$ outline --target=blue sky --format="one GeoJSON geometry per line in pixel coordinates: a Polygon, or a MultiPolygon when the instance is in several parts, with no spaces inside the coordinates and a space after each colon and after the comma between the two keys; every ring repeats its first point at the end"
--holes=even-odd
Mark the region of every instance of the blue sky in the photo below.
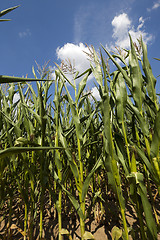
{"type": "MultiPolygon", "coordinates": [[[[21,5],[19,8],[4,16],[4,18],[12,18],[11,22],[0,22],[1,39],[0,50],[1,55],[0,64],[0,74],[4,75],[25,76],[27,73],[29,77],[33,77],[32,72],[32,65],[36,67],[35,60],[42,66],[50,59],[50,66],[54,66],[54,62],[60,63],[60,61],[67,58],[74,59],[77,70],[82,71],[89,66],[86,56],[82,50],[87,50],[85,43],[89,45],[93,44],[97,51],[101,43],[109,49],[113,50],[114,46],[118,46],[128,48],[128,30],[135,41],[141,34],[148,47],[148,54],[155,77],[160,74],[160,62],[153,59],[155,57],[160,58],[160,29],[159,25],[160,9],[160,0],[97,0],[83,0],[79,1],[67,0],[1,0],[0,11],[16,5],[21,5]]],[[[157,86],[160,93],[160,85],[158,82],[157,86]]]]}

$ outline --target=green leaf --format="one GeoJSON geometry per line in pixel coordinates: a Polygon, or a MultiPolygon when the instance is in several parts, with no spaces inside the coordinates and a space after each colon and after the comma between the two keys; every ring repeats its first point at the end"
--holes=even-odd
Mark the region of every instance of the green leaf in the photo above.
{"type": "Polygon", "coordinates": [[[83,185],[82,192],[82,201],[84,201],[87,193],[90,182],[92,177],[95,172],[102,164],[102,157],[101,155],[97,161],[88,175],[85,180],[83,185]]]}
{"type": "Polygon", "coordinates": [[[69,235],[69,231],[68,230],[63,228],[62,230],[61,228],[60,234],[65,235],[69,235]]]}
{"type": "Polygon", "coordinates": [[[134,148],[135,146],[136,151],[138,154],[140,158],[146,166],[146,167],[150,173],[152,178],[155,182],[157,184],[159,184],[159,179],[156,173],[149,160],[145,155],[144,150],[140,148],[135,145],[134,148]]]}
{"type": "Polygon", "coordinates": [[[92,72],[90,67],[89,69],[88,69],[81,74],[76,77],[76,79],[80,78],[81,77],[89,72],[89,76],[92,72]]]}
{"type": "Polygon", "coordinates": [[[79,179],[79,175],[78,168],[75,161],[74,162],[72,158],[72,154],[70,150],[71,149],[66,148],[68,147],[66,138],[65,138],[63,133],[62,130],[61,124],[59,124],[59,129],[58,127],[59,134],[59,138],[62,145],[65,149],[65,150],[67,157],[68,162],[70,166],[72,172],[75,178],[76,179],[78,180],[79,179]]]}
{"type": "Polygon", "coordinates": [[[144,96],[144,94],[142,90],[143,82],[142,74],[140,68],[138,61],[138,59],[133,42],[130,35],[129,34],[131,46],[131,51],[129,51],[129,57],[130,75],[133,89],[132,90],[133,98],[137,107],[139,110],[142,115],[142,107],[144,96]]]}
{"type": "Polygon", "coordinates": [[[132,90],[132,83],[130,78],[127,74],[125,70],[121,67],[111,54],[101,45],[104,50],[115,65],[122,74],[130,90],[131,88],[132,90]]]}
{"type": "Polygon", "coordinates": [[[20,138],[16,139],[14,146],[21,145],[19,144],[24,145],[38,146],[40,147],[40,145],[34,142],[22,137],[18,137],[20,138]]]}
{"type": "Polygon", "coordinates": [[[157,157],[158,157],[159,153],[160,139],[160,110],[159,110],[156,117],[154,125],[154,133],[151,145],[151,156],[152,158],[157,157]]]}
{"type": "Polygon", "coordinates": [[[83,135],[82,131],[79,117],[77,111],[76,106],[67,88],[65,84],[64,84],[67,94],[71,110],[72,114],[73,121],[75,125],[77,137],[82,141],[83,140],[82,135],[83,135]]]}
{"type": "Polygon", "coordinates": [[[102,71],[100,67],[100,63],[98,62],[96,65],[96,69],[90,62],[91,69],[94,76],[100,86],[102,86],[102,71]]]}
{"type": "MultiPolygon", "coordinates": [[[[32,85],[28,83],[26,83],[28,86],[32,94],[33,102],[34,102],[35,110],[37,107],[35,105],[38,105],[37,100],[37,96],[34,90],[33,89],[32,85]]],[[[23,103],[25,102],[24,100],[23,103]]]]}
{"type": "Polygon", "coordinates": [[[71,235],[67,229],[62,228],[60,231],[60,234],[63,235],[67,235],[69,239],[70,240],[72,240],[72,236],[71,235]]]}
{"type": "Polygon", "coordinates": [[[1,150],[0,153],[0,159],[11,156],[14,154],[19,154],[24,152],[33,151],[49,150],[53,150],[57,149],[61,150],[65,149],[62,147],[11,147],[4,150],[1,150]]]}
{"type": "Polygon", "coordinates": [[[18,6],[16,6],[6,9],[2,11],[0,11],[0,17],[1,17],[6,14],[12,11],[20,6],[19,4],[18,6]]]}
{"type": "Polygon", "coordinates": [[[0,19],[0,22],[10,21],[12,19],[0,19]]]}
{"type": "MultiPolygon", "coordinates": [[[[41,81],[41,79],[26,78],[16,77],[7,76],[3,75],[0,75],[0,84],[4,83],[8,83],[23,82],[37,81],[41,81]]],[[[47,81],[51,81],[49,80],[44,80],[47,81]]]]}
{"type": "Polygon", "coordinates": [[[90,62],[90,66],[93,74],[96,80],[101,87],[102,87],[102,83],[103,79],[102,71],[101,67],[100,60],[93,46],[92,47],[92,54],[94,58],[94,64],[93,66],[90,62]]]}
{"type": "Polygon", "coordinates": [[[127,92],[125,84],[123,77],[124,76],[120,73],[117,78],[117,80],[115,86],[115,92],[117,108],[116,107],[117,112],[118,122],[121,124],[123,122],[124,118],[124,114],[126,109],[127,97],[127,92]]]}
{"type": "Polygon", "coordinates": [[[83,234],[83,239],[86,240],[92,239],[93,240],[95,239],[91,233],[92,232],[85,231],[84,236],[83,234]]]}
{"type": "Polygon", "coordinates": [[[58,68],[59,69],[55,71],[56,77],[60,77],[61,78],[60,73],[64,79],[63,80],[62,78],[63,82],[65,78],[66,81],[67,79],[67,81],[75,90],[75,87],[71,82],[66,76],[58,65],[55,63],[58,68]],[[59,70],[59,71],[58,72],[58,70],[59,70]]]}
{"type": "Polygon", "coordinates": [[[57,183],[61,186],[63,190],[68,196],[75,209],[80,217],[80,218],[84,220],[85,218],[84,214],[83,213],[79,203],[75,198],[64,186],[61,182],[59,178],[58,177],[57,173],[55,171],[54,173],[54,177],[57,183]]]}
{"type": "Polygon", "coordinates": [[[147,47],[146,45],[142,40],[141,38],[141,42],[143,53],[143,70],[145,74],[146,78],[147,86],[146,85],[148,93],[148,94],[153,102],[154,102],[157,108],[158,111],[157,101],[156,92],[155,85],[156,87],[156,79],[153,75],[150,63],[149,62],[147,55],[147,47]]]}
{"type": "Polygon", "coordinates": [[[148,230],[149,232],[149,239],[157,240],[157,229],[153,215],[153,213],[150,202],[149,201],[147,195],[147,191],[146,187],[144,183],[144,179],[142,174],[135,173],[136,175],[136,181],[138,192],[140,195],[144,211],[144,213],[148,230]]]}
{"type": "Polygon", "coordinates": [[[129,99],[128,95],[127,98],[127,107],[131,110],[132,114],[134,114],[136,116],[136,120],[137,119],[140,126],[144,135],[147,136],[149,136],[149,130],[148,125],[145,119],[141,114],[139,110],[136,106],[134,106],[131,100],[132,99],[129,99]]]}
{"type": "Polygon", "coordinates": [[[0,111],[5,118],[7,122],[11,124],[12,125],[16,135],[18,138],[20,136],[22,131],[18,126],[18,121],[16,125],[4,112],[0,110],[0,111]]]}
{"type": "Polygon", "coordinates": [[[112,240],[119,240],[122,236],[122,229],[117,228],[119,227],[114,226],[111,231],[112,236],[112,240]]]}
{"type": "Polygon", "coordinates": [[[35,118],[40,124],[41,125],[42,125],[42,121],[40,120],[42,120],[40,116],[33,110],[28,106],[29,105],[24,104],[22,105],[31,113],[31,115],[32,113],[35,118]]]}
{"type": "Polygon", "coordinates": [[[129,169],[126,159],[126,149],[124,147],[124,141],[123,143],[121,137],[117,138],[119,137],[116,137],[116,138],[115,146],[116,150],[117,155],[116,153],[115,158],[117,157],[117,158],[122,165],[125,172],[126,177],[129,173],[129,169]],[[122,148],[121,146],[122,144],[122,148]]]}
{"type": "Polygon", "coordinates": [[[81,94],[83,91],[86,85],[87,80],[89,75],[90,75],[90,71],[88,72],[87,73],[78,85],[78,93],[76,97],[76,102],[77,104],[79,99],[81,95],[81,94]]]}
{"type": "Polygon", "coordinates": [[[140,194],[141,198],[144,211],[146,222],[149,233],[149,238],[147,239],[151,239],[156,240],[157,238],[157,229],[155,221],[153,215],[153,211],[150,204],[148,199],[147,196],[147,191],[145,186],[144,185],[144,181],[143,183],[141,182],[139,186],[138,190],[140,194]]]}
{"type": "Polygon", "coordinates": [[[111,55],[115,58],[118,58],[125,66],[128,71],[128,68],[127,63],[126,63],[124,58],[123,57],[123,56],[116,54],[111,55]]]}
{"type": "Polygon", "coordinates": [[[89,117],[88,115],[88,120],[86,117],[87,121],[86,123],[85,132],[83,134],[84,137],[87,132],[93,120],[93,118],[97,110],[96,108],[90,115],[89,117]]]}
{"type": "Polygon", "coordinates": [[[8,90],[9,95],[8,96],[10,103],[13,104],[13,99],[15,92],[16,94],[15,88],[15,84],[11,83],[10,86],[10,88],[8,90]]]}

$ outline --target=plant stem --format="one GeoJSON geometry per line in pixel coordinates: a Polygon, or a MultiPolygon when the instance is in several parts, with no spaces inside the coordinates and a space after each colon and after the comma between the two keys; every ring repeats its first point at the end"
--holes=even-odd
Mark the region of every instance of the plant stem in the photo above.
{"type": "Polygon", "coordinates": [[[27,224],[28,214],[27,208],[27,204],[25,202],[25,211],[24,224],[24,240],[26,240],[27,224]]]}
{"type": "Polygon", "coordinates": [[[44,198],[44,193],[42,189],[41,199],[40,206],[40,240],[42,239],[43,229],[43,212],[44,198]]]}
{"type": "MultiPolygon", "coordinates": [[[[60,187],[59,191],[58,202],[59,202],[58,213],[58,222],[59,226],[58,224],[59,228],[59,240],[62,240],[63,239],[61,234],[62,226],[62,191],[60,187]]],[[[62,174],[60,170],[58,170],[58,176],[61,182],[62,178],[62,174]]]]}

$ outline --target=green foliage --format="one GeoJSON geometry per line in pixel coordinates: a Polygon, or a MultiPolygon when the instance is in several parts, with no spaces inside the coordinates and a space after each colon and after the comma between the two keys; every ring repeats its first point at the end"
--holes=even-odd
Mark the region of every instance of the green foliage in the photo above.
{"type": "Polygon", "coordinates": [[[155,194],[150,190],[153,186],[160,196],[160,174],[159,151],[160,142],[159,125],[159,104],[156,93],[156,81],[147,57],[147,48],[141,39],[143,56],[142,60],[137,53],[131,38],[131,49],[128,53],[129,63],[127,64],[121,55],[112,55],[103,47],[104,51],[117,68],[113,73],[109,73],[102,52],[99,57],[93,47],[93,63],[88,70],[80,75],[72,72],[72,80],[68,79],[59,65],[55,73],[56,77],[54,81],[49,81],[49,75],[45,74],[39,82],[33,68],[34,79],[37,83],[36,91],[30,83],[23,84],[23,82],[34,80],[1,76],[0,79],[1,83],[10,83],[7,97],[0,88],[0,147],[0,202],[2,211],[6,202],[10,202],[10,212],[8,219],[10,230],[14,211],[12,203],[18,195],[25,207],[24,222],[24,238],[34,239],[33,233],[39,216],[39,236],[42,240],[43,230],[43,223],[45,211],[45,198],[50,199],[51,206],[55,208],[58,214],[59,232],[59,240],[65,235],[71,239],[71,235],[68,230],[63,228],[63,214],[66,208],[70,208],[68,214],[74,212],[79,219],[81,231],[81,239],[94,239],[92,233],[87,231],[85,226],[88,216],[95,211],[97,204],[103,210],[105,205],[104,190],[106,199],[112,193],[115,198],[118,209],[117,215],[121,215],[121,225],[113,227],[111,231],[112,239],[128,239],[132,232],[126,217],[126,208],[129,203],[135,212],[139,222],[138,234],[140,239],[157,239],[157,234],[159,222],[154,202],[155,194]],[[98,102],[91,94],[85,92],[88,77],[92,72],[96,81],[101,98],[98,102]],[[77,89],[76,81],[78,77],[83,77],[77,89]],[[14,103],[14,95],[19,93],[19,99],[14,103]],[[49,91],[53,93],[54,99],[50,98],[49,91]],[[120,65],[116,58],[122,61],[120,65]],[[68,90],[72,88],[72,93],[68,90]]]}
{"type": "MultiPolygon", "coordinates": [[[[0,11],[0,18],[10,12],[19,7],[20,6],[16,6],[9,8],[2,11],[0,11]]],[[[0,23],[2,21],[8,21],[11,19],[0,19],[0,23]]]]}

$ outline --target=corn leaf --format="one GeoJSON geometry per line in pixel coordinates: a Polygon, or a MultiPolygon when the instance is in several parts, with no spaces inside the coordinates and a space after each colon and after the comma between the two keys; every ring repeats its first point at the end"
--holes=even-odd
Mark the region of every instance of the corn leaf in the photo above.
{"type": "Polygon", "coordinates": [[[61,74],[63,78],[65,78],[63,79],[64,82],[64,79],[67,80],[67,81],[75,89],[75,87],[72,83],[66,76],[61,69],[55,62],[56,66],[57,66],[58,70],[55,71],[56,74],[56,76],[60,77],[61,78],[60,75],[61,74]],[[59,71],[58,71],[59,70],[59,71]]]}
{"type": "Polygon", "coordinates": [[[63,190],[68,196],[70,200],[77,212],[80,217],[80,218],[84,220],[85,218],[85,216],[84,216],[82,211],[78,202],[75,198],[64,186],[61,182],[56,173],[55,171],[54,173],[54,177],[57,183],[61,186],[63,190]]]}
{"type": "Polygon", "coordinates": [[[90,76],[90,71],[87,72],[87,73],[81,81],[78,86],[78,93],[76,97],[76,101],[75,99],[76,103],[78,103],[79,97],[80,99],[81,94],[83,91],[86,85],[89,74],[90,76]]]}
{"type": "Polygon", "coordinates": [[[117,115],[118,121],[121,125],[124,119],[124,115],[126,107],[127,99],[127,92],[124,80],[122,74],[120,73],[117,78],[117,79],[115,87],[116,102],[117,106],[117,115]]]}
{"type": "Polygon", "coordinates": [[[77,162],[73,161],[72,157],[72,154],[70,150],[70,149],[67,148],[68,144],[67,145],[67,141],[63,134],[61,124],[59,126],[59,138],[61,143],[64,148],[68,158],[67,159],[71,168],[73,174],[78,181],[79,175],[78,168],[76,163],[77,162]]]}
{"type": "Polygon", "coordinates": [[[138,61],[138,56],[137,58],[136,52],[134,47],[133,42],[130,35],[131,51],[129,53],[129,58],[130,72],[132,84],[132,90],[133,98],[141,114],[142,114],[142,105],[144,97],[144,94],[142,90],[143,82],[143,80],[140,68],[138,61]]]}
{"type": "Polygon", "coordinates": [[[119,227],[114,226],[111,231],[112,235],[112,240],[119,240],[122,236],[122,229],[117,228],[119,227]]]}
{"type": "Polygon", "coordinates": [[[0,153],[0,159],[11,156],[14,154],[19,154],[21,153],[31,151],[29,152],[33,151],[37,151],[46,150],[46,151],[58,149],[61,150],[65,149],[62,147],[11,147],[4,150],[1,150],[0,153]]]}
{"type": "Polygon", "coordinates": [[[82,142],[82,135],[83,135],[81,127],[80,121],[76,108],[75,104],[66,86],[67,85],[64,85],[67,93],[68,99],[70,106],[72,114],[73,121],[75,125],[77,135],[80,141],[81,140],[82,142]]]}
{"type": "Polygon", "coordinates": [[[127,97],[127,106],[136,117],[141,128],[143,133],[145,136],[149,136],[149,132],[148,125],[145,120],[143,116],[141,114],[137,107],[133,105],[132,101],[130,100],[128,96],[127,97]]]}
{"type": "Polygon", "coordinates": [[[136,150],[138,155],[140,156],[140,158],[146,166],[151,175],[152,178],[156,184],[159,184],[159,180],[157,175],[152,166],[148,158],[146,157],[144,152],[143,149],[141,149],[137,146],[136,145],[134,146],[136,150]]]}
{"type": "Polygon", "coordinates": [[[85,231],[84,236],[83,234],[83,239],[86,240],[92,239],[93,240],[95,239],[91,233],[92,232],[85,231]]]}
{"type": "MultiPolygon", "coordinates": [[[[9,83],[24,82],[28,82],[37,81],[41,81],[41,79],[28,78],[14,77],[10,76],[0,75],[0,84],[3,83],[9,83]]],[[[49,80],[44,80],[47,81],[51,81],[49,80]]]]}
{"type": "Polygon", "coordinates": [[[102,47],[112,61],[118,69],[122,74],[130,90],[131,88],[132,90],[132,84],[131,80],[124,69],[120,66],[111,54],[102,46],[102,47]]]}
{"type": "Polygon", "coordinates": [[[151,156],[152,158],[157,157],[158,157],[159,153],[160,139],[160,111],[158,111],[155,121],[154,128],[154,132],[153,139],[151,145],[151,156]]]}
{"type": "Polygon", "coordinates": [[[1,17],[10,12],[19,7],[21,5],[17,5],[19,6],[16,6],[6,9],[2,11],[0,11],[0,17],[1,17]]]}
{"type": "Polygon", "coordinates": [[[83,185],[82,192],[82,201],[84,201],[87,193],[90,182],[92,177],[95,172],[102,164],[102,156],[99,157],[99,158],[92,169],[89,174],[86,178],[83,185]]]}
{"type": "Polygon", "coordinates": [[[154,102],[156,106],[157,108],[157,100],[155,88],[156,83],[156,79],[153,75],[150,63],[149,63],[147,55],[147,47],[145,43],[141,40],[142,47],[143,53],[143,70],[145,74],[146,78],[147,86],[146,85],[148,93],[148,94],[153,102],[154,102]]]}

